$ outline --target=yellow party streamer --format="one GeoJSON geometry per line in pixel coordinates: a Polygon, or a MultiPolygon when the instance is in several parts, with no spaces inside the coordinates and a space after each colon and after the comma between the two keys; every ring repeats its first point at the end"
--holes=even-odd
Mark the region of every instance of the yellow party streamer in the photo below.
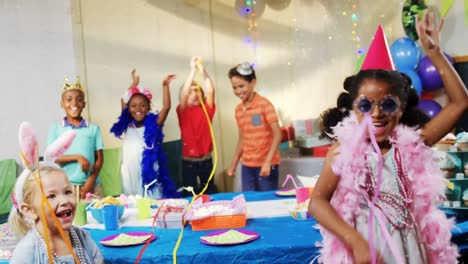
{"type": "MultiPolygon", "coordinates": [[[[190,210],[194,202],[199,195],[203,195],[207,189],[210,182],[214,176],[217,166],[217,147],[213,130],[211,122],[202,97],[201,93],[197,92],[198,97],[206,118],[208,124],[213,145],[213,167],[207,182],[203,189],[197,196],[193,196],[187,210],[190,210]]],[[[184,218],[184,222],[180,232],[175,246],[173,250],[173,264],[177,264],[177,251],[181,243],[183,237],[185,222],[184,218]]],[[[200,85],[201,79],[203,72],[203,68],[202,64],[199,58],[199,64],[197,76],[198,81],[197,82],[197,90],[201,89],[200,85]]]]}

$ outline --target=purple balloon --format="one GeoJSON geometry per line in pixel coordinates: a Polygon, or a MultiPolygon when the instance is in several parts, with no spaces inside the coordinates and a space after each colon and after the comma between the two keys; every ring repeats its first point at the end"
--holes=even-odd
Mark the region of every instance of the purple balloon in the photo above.
{"type": "MultiPolygon", "coordinates": [[[[420,60],[417,70],[417,71],[422,83],[422,88],[427,91],[431,91],[439,89],[443,87],[443,83],[440,75],[431,61],[427,55],[420,60]]],[[[444,54],[452,64],[454,63],[453,59],[448,55],[444,53],[444,54]]]]}
{"type": "Polygon", "coordinates": [[[432,118],[438,114],[441,111],[442,107],[441,105],[436,102],[432,100],[422,100],[420,101],[419,102],[418,107],[431,118],[432,118]]]}

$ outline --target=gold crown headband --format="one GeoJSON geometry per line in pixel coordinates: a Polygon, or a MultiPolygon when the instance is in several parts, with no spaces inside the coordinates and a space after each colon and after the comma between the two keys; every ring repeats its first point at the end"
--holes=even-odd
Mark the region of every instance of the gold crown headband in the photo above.
{"type": "Polygon", "coordinates": [[[65,79],[64,84],[62,90],[62,94],[66,92],[66,91],[73,90],[79,90],[83,92],[84,92],[84,90],[80,82],[80,78],[78,75],[76,78],[76,83],[73,84],[69,83],[69,80],[66,76],[65,79]]]}

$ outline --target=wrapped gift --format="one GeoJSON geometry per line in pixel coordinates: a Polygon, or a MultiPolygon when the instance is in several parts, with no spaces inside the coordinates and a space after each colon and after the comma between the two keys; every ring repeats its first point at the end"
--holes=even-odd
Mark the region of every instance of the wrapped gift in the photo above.
{"type": "Polygon", "coordinates": [[[184,223],[183,222],[184,218],[188,205],[188,201],[183,199],[168,199],[163,201],[160,205],[161,207],[157,217],[156,226],[158,228],[170,229],[174,228],[178,229],[183,227],[184,223]]]}

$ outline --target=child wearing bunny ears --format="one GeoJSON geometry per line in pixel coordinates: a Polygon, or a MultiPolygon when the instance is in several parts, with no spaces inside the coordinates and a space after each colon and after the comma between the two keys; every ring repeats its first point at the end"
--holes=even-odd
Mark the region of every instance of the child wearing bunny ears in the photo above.
{"type": "Polygon", "coordinates": [[[172,180],[168,174],[166,155],[162,149],[163,137],[162,128],[171,107],[171,103],[169,85],[176,75],[170,74],[163,81],[163,105],[160,111],[156,113],[151,113],[151,105],[152,93],[147,89],[138,87],[140,79],[134,68],[131,73],[133,81],[129,89],[124,94],[121,101],[122,111],[118,121],[112,127],[110,131],[117,137],[121,137],[125,133],[125,137],[122,149],[122,179],[123,193],[127,195],[144,195],[145,185],[153,184],[149,187],[148,192],[149,197],[154,199],[175,197],[179,196],[172,180]]]}
{"type": "Polygon", "coordinates": [[[278,186],[279,163],[280,161],[278,147],[281,140],[281,133],[276,112],[274,107],[271,102],[254,91],[256,83],[256,78],[255,71],[249,63],[245,62],[231,69],[228,74],[233,88],[234,94],[240,98],[242,102],[235,108],[235,115],[238,127],[239,137],[235,154],[228,172],[228,176],[234,176],[238,161],[242,158],[242,191],[261,191],[276,190],[278,186]]]}
{"type": "Polygon", "coordinates": [[[76,135],[76,131],[69,131],[61,136],[57,141],[48,147],[44,156],[46,162],[41,162],[40,167],[37,163],[37,141],[29,124],[23,123],[20,128],[20,137],[23,160],[26,168],[17,180],[12,194],[13,206],[9,216],[9,224],[11,228],[21,239],[14,251],[10,263],[14,264],[19,263],[103,263],[103,258],[97,246],[87,231],[83,230],[72,225],[77,203],[73,188],[64,170],[57,166],[54,162],[71,144],[76,135]]]}
{"type": "Polygon", "coordinates": [[[64,110],[66,115],[61,122],[53,124],[49,130],[48,141],[48,145],[52,144],[59,136],[68,131],[72,130],[77,132],[77,137],[71,147],[60,157],[56,161],[65,171],[72,185],[74,186],[77,197],[85,198],[87,193],[100,193],[100,188],[96,188],[96,183],[103,164],[103,142],[99,125],[86,121],[82,116],[82,112],[86,105],[84,90],[79,80],[74,84],[69,84],[67,78],[62,89],[61,101],[61,105],[64,110]]]}

